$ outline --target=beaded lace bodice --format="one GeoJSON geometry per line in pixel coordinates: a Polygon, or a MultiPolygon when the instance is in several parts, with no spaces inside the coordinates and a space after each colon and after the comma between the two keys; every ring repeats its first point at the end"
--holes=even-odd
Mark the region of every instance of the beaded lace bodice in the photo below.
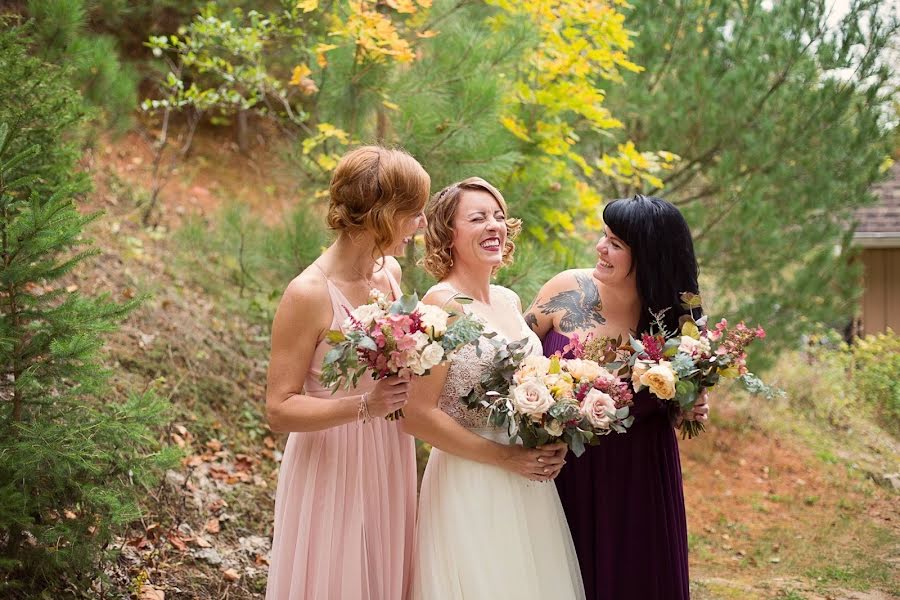
{"type": "MultiPolygon", "coordinates": [[[[483,338],[478,342],[481,353],[480,358],[473,345],[466,346],[457,352],[451,359],[446,381],[439,399],[439,408],[463,426],[470,429],[479,429],[492,427],[488,424],[489,409],[482,407],[470,410],[459,399],[469,393],[480,379],[485,370],[489,369],[496,352],[495,346],[483,338]]],[[[464,312],[481,318],[485,323],[485,330],[496,333],[498,339],[510,342],[528,337],[530,341],[529,349],[532,353],[541,354],[540,338],[530,330],[520,313],[514,292],[501,286],[491,285],[492,308],[512,311],[518,318],[521,334],[510,339],[502,334],[492,325],[489,313],[481,303],[475,302],[463,306],[464,312]]],[[[455,291],[448,283],[439,283],[428,291],[441,290],[455,291]]]]}

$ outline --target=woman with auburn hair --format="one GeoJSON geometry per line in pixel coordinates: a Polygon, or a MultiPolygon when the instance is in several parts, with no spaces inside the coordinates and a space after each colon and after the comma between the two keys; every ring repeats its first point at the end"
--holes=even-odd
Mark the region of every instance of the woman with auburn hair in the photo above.
{"type": "MultiPolygon", "coordinates": [[[[487,409],[468,410],[460,401],[490,368],[496,347],[482,337],[479,354],[474,346],[463,347],[448,363],[413,381],[402,427],[433,446],[422,484],[416,542],[416,563],[412,597],[417,600],[483,600],[495,598],[574,600],[584,598],[577,559],[556,489],[551,482],[562,466],[566,446],[560,444],[533,449],[511,444],[507,428],[490,426],[487,409]]],[[[507,206],[500,192],[482,178],[470,178],[441,190],[426,207],[427,218],[425,268],[440,281],[424,296],[424,302],[476,315],[503,343],[527,339],[531,353],[540,358],[540,340],[528,330],[516,292],[490,283],[493,273],[512,261],[520,221],[507,217],[507,206]],[[461,295],[473,300],[469,305],[455,301],[461,295]]]]}
{"type": "MultiPolygon", "coordinates": [[[[679,451],[673,427],[683,419],[706,420],[708,411],[705,393],[689,415],[674,414],[646,389],[635,393],[631,414],[636,418],[626,434],[600,437],[598,445],[588,447],[583,455],[572,460],[555,481],[572,532],[588,600],[688,600],[689,594],[687,533],[679,451]]],[[[604,233],[596,247],[598,258],[595,268],[564,271],[545,284],[524,318],[542,339],[545,356],[566,352],[575,334],[583,342],[588,335],[626,339],[650,331],[652,314],[665,310],[664,320],[667,331],[676,331],[688,310],[682,307],[680,296],[683,292],[699,293],[698,268],[688,224],[675,206],[661,199],[639,195],[609,203],[603,211],[604,233]]]]}
{"type": "Polygon", "coordinates": [[[395,258],[424,224],[423,208],[430,192],[430,178],[418,162],[403,151],[365,145],[348,153],[339,162],[332,177],[327,222],[338,238],[287,286],[274,318],[266,400],[268,423],[274,432],[290,432],[280,467],[275,504],[275,527],[266,597],[270,600],[354,599],[371,600],[403,600],[409,595],[415,524],[416,472],[414,439],[401,431],[397,422],[383,419],[407,403],[409,383],[394,376],[377,381],[365,376],[357,388],[331,393],[320,381],[322,363],[330,346],[323,338],[328,329],[339,329],[350,310],[367,302],[372,288],[399,299],[400,266],[395,258]]]}

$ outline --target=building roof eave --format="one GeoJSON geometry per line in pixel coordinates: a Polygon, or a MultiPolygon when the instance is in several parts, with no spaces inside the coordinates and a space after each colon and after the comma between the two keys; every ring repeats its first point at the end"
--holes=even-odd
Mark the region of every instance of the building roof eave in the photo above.
{"type": "Polygon", "coordinates": [[[854,244],[864,248],[900,248],[900,231],[895,232],[854,232],[853,239],[854,244]]]}

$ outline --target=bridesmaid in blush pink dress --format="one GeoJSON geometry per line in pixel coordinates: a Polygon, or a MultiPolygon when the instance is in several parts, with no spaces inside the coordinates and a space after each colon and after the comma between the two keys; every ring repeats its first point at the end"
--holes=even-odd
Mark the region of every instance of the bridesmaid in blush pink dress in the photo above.
{"type": "Polygon", "coordinates": [[[274,534],[266,598],[270,600],[405,600],[409,593],[415,529],[416,475],[414,439],[401,431],[397,422],[382,418],[406,404],[409,383],[392,377],[377,382],[364,375],[358,388],[332,393],[320,384],[321,366],[330,345],[323,339],[326,330],[339,328],[350,310],[367,302],[371,288],[399,298],[400,267],[395,258],[424,223],[422,210],[429,193],[430,178],[415,159],[401,151],[366,145],[345,155],[338,164],[331,182],[328,226],[337,232],[337,240],[311,265],[288,285],[274,318],[266,402],[268,421],[273,431],[290,432],[280,468],[276,495],[274,534]]]}

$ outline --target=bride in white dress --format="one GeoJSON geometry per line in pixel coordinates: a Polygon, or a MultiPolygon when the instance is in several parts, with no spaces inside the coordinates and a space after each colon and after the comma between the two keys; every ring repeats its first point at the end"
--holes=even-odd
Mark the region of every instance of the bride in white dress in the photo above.
{"type": "MultiPolygon", "coordinates": [[[[489,426],[487,409],[467,410],[458,399],[468,393],[490,364],[495,348],[482,340],[480,358],[472,345],[462,349],[449,363],[412,382],[402,427],[433,446],[421,487],[416,542],[413,600],[547,600],[583,599],[585,595],[574,546],[553,480],[564,464],[565,445],[555,445],[531,450],[510,443],[506,429],[489,426]]],[[[514,291],[490,284],[492,273],[510,261],[514,246],[511,241],[521,226],[517,220],[506,218],[507,207],[499,191],[481,178],[471,178],[442,190],[427,206],[426,269],[440,281],[425,295],[424,302],[476,315],[502,340],[514,341],[529,337],[531,352],[541,354],[540,342],[522,318],[520,302],[514,291]],[[458,295],[474,299],[472,303],[461,305],[454,300],[458,295]]]]}

